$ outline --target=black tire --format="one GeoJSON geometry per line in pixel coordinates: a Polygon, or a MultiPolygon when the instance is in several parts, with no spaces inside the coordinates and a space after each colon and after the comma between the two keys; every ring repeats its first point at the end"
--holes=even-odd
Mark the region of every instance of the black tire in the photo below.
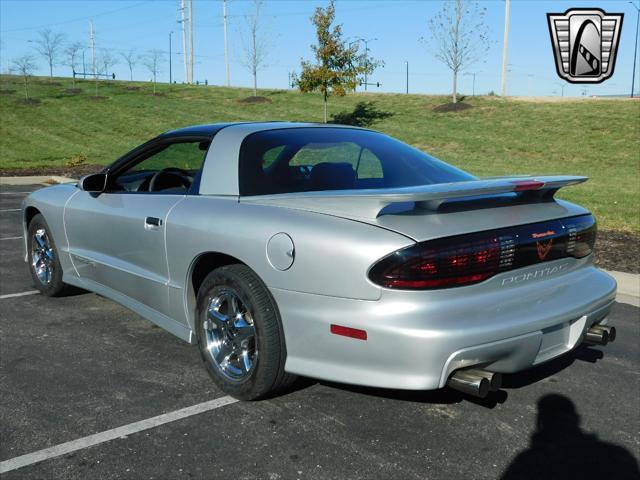
{"type": "Polygon", "coordinates": [[[198,292],[196,325],[198,345],[205,368],[215,383],[226,393],[240,400],[256,400],[273,394],[287,387],[295,380],[295,376],[285,373],[286,349],[283,331],[276,303],[260,278],[247,266],[238,264],[219,267],[209,274],[204,280],[198,292]],[[208,311],[210,303],[221,295],[230,292],[237,297],[250,315],[255,334],[253,341],[258,353],[254,362],[244,378],[230,379],[206,348],[208,332],[204,323],[208,321],[208,311]]]}
{"type": "Polygon", "coordinates": [[[41,214],[36,214],[31,220],[28,227],[28,236],[27,240],[28,252],[28,263],[30,272],[35,286],[42,294],[50,297],[63,296],[72,292],[74,288],[62,282],[63,272],[59,259],[59,256],[55,241],[46,221],[41,214]],[[42,230],[45,232],[49,248],[53,255],[50,261],[51,272],[50,279],[46,281],[41,280],[36,272],[33,260],[34,245],[36,233],[42,230]]]}

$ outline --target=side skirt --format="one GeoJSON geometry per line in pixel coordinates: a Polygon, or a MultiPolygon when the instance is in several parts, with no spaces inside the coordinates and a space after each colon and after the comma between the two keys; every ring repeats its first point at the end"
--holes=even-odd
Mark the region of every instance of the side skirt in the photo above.
{"type": "Polygon", "coordinates": [[[108,298],[118,303],[150,321],[181,339],[193,345],[196,343],[196,338],[192,329],[157,311],[125,295],[110,288],[88,279],[66,274],[63,275],[63,281],[71,285],[90,291],[108,298]]]}

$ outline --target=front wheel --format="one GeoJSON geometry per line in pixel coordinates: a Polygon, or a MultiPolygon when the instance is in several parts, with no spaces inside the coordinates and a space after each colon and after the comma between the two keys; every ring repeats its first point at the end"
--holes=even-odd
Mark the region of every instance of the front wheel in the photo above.
{"type": "Polygon", "coordinates": [[[197,303],[197,338],[202,359],[210,376],[223,391],[241,400],[254,400],[276,392],[292,382],[294,377],[284,372],[286,349],[279,315],[274,301],[266,287],[256,274],[246,266],[237,264],[218,268],[207,276],[199,289],[197,303]]]}
{"type": "Polygon", "coordinates": [[[35,286],[42,294],[52,297],[65,295],[73,289],[62,281],[63,273],[54,239],[47,223],[41,214],[37,214],[31,220],[28,227],[28,249],[29,255],[28,259],[29,263],[30,271],[35,286]]]}

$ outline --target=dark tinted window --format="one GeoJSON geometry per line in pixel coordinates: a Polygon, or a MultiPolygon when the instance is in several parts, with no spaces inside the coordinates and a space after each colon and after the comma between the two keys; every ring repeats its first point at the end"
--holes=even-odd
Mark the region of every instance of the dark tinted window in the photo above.
{"type": "Polygon", "coordinates": [[[471,180],[476,179],[472,175],[455,168],[403,143],[376,132],[353,129],[308,127],[265,131],[250,135],[243,142],[240,154],[240,195],[255,195],[328,190],[392,188],[471,180]]]}
{"type": "Polygon", "coordinates": [[[197,140],[193,141],[180,140],[173,143],[161,144],[136,159],[134,164],[123,172],[118,174],[111,179],[112,184],[110,188],[115,191],[142,192],[185,193],[190,189],[195,177],[201,169],[210,141],[197,140]]]}

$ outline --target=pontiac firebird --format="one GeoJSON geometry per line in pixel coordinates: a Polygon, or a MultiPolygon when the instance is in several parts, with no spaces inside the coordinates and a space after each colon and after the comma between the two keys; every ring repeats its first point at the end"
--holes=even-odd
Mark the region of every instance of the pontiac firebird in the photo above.
{"type": "Polygon", "coordinates": [[[615,328],[606,323],[617,290],[614,279],[591,264],[597,224],[585,208],[553,197],[559,188],[584,182],[585,177],[559,176],[477,178],[383,134],[361,128],[275,122],[202,125],[166,132],[127,153],[102,171],[78,182],[40,189],[27,197],[23,205],[26,257],[35,285],[45,296],[63,295],[74,287],[95,292],[121,304],[199,348],[204,365],[215,383],[227,393],[245,401],[264,397],[284,388],[298,375],[339,382],[386,388],[422,390],[450,387],[481,397],[500,386],[501,373],[518,372],[560,356],[582,343],[605,344],[615,338],[615,328]]]}

